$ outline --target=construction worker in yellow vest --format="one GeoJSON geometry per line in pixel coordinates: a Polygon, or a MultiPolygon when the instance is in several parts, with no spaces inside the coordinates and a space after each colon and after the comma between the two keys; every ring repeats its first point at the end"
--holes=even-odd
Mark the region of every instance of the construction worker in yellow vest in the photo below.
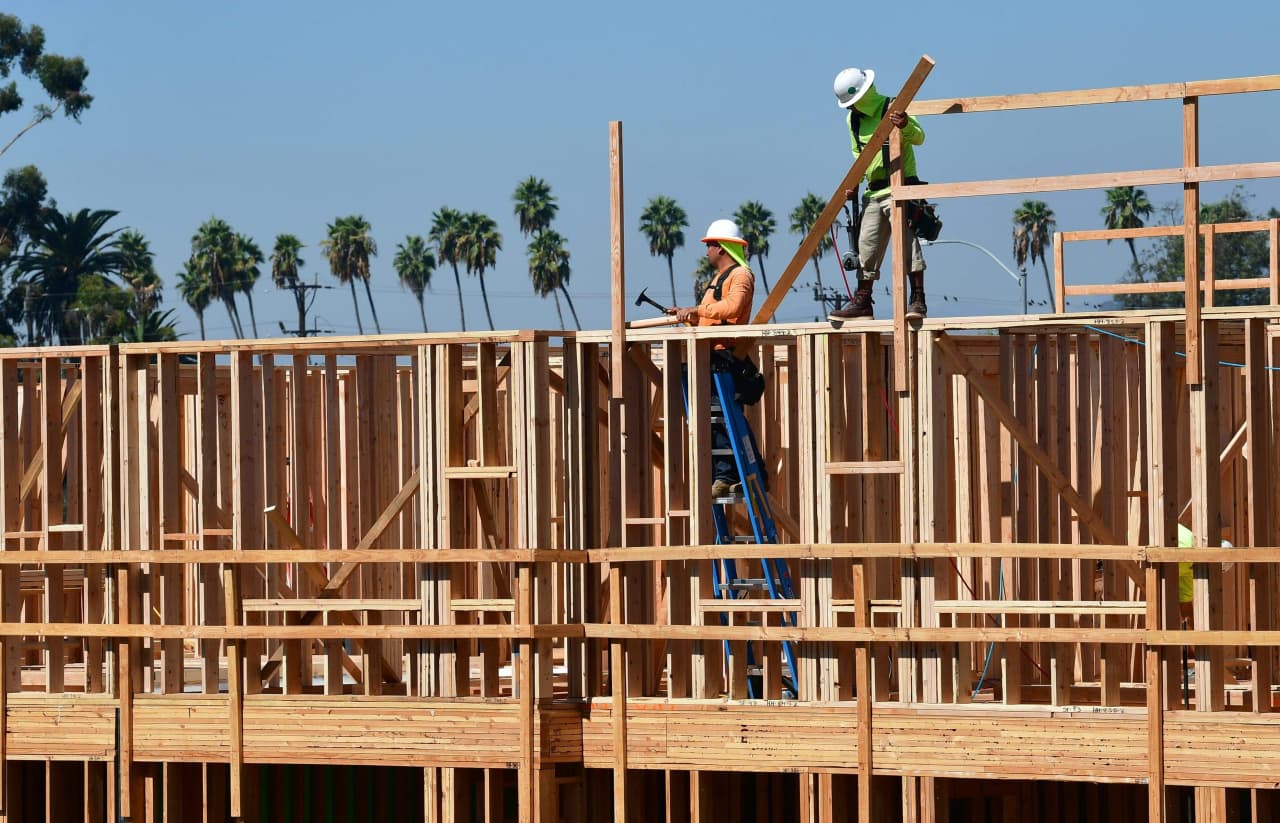
{"type": "MultiPolygon", "coordinates": [[[[858,285],[849,304],[830,313],[829,319],[836,322],[874,316],[871,287],[878,278],[891,233],[891,207],[888,144],[887,140],[871,160],[864,177],[868,187],[860,202],[862,215],[858,239],[858,251],[861,263],[858,285]]],[[[847,121],[854,158],[858,157],[886,114],[890,100],[875,89],[875,71],[850,67],[839,72],[835,78],[834,89],[839,107],[848,110],[847,121]]],[[[919,183],[914,148],[924,142],[925,134],[918,121],[902,112],[895,111],[888,114],[890,121],[901,133],[903,175],[908,184],[919,183]]],[[[927,313],[923,282],[925,263],[918,238],[912,235],[910,245],[909,296],[905,314],[907,319],[923,319],[927,313]]]]}
{"type": "MultiPolygon", "coordinates": [[[[1189,562],[1179,562],[1178,567],[1178,588],[1180,613],[1184,620],[1190,620],[1193,611],[1194,589],[1194,577],[1193,564],[1189,562]]],[[[1179,548],[1191,548],[1195,546],[1195,537],[1193,531],[1181,523],[1177,523],[1177,544],[1179,548]]],[[[1224,538],[1220,544],[1222,548],[1232,548],[1232,544],[1224,538]]],[[[1232,563],[1222,563],[1221,567],[1224,572],[1232,567],[1232,563]]]]}

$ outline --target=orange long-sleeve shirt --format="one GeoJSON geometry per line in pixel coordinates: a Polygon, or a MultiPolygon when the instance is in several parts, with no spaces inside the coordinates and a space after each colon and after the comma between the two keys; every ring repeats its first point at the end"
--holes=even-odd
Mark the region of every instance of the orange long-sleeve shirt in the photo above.
{"type": "Polygon", "coordinates": [[[754,291],[754,275],[747,267],[735,266],[725,275],[718,274],[704,293],[701,301],[697,307],[697,326],[719,325],[738,325],[750,323],[754,291]],[[721,296],[718,301],[715,296],[715,284],[721,276],[726,277],[721,287],[721,296]]]}

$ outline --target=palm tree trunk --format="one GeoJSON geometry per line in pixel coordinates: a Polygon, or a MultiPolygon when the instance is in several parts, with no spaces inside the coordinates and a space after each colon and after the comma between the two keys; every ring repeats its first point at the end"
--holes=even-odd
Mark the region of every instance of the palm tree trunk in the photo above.
{"type": "Polygon", "coordinates": [[[197,311],[197,316],[200,332],[200,337],[202,341],[206,340],[206,334],[203,316],[203,311],[197,311]]]}
{"type": "Polygon", "coordinates": [[[815,255],[812,259],[815,269],[817,286],[823,291],[824,287],[822,280],[817,256],[815,255]]]}
{"type": "Polygon", "coordinates": [[[254,338],[259,338],[259,333],[256,324],[256,316],[251,293],[246,291],[245,294],[248,302],[251,321],[251,326],[254,338]]]}
{"type": "Polygon", "coordinates": [[[489,326],[491,331],[495,329],[491,314],[484,278],[484,272],[481,268],[478,272],[482,293],[482,297],[489,326]]]}
{"type": "Polygon", "coordinates": [[[1040,257],[1045,278],[1047,290],[1049,295],[1050,306],[1055,308],[1056,304],[1054,293],[1052,282],[1047,267],[1046,259],[1043,255],[1040,257]]]}
{"type": "Polygon", "coordinates": [[[353,305],[359,334],[363,336],[364,332],[362,322],[360,316],[358,305],[358,297],[355,289],[354,278],[348,280],[353,300],[353,305]]]}
{"type": "Polygon", "coordinates": [[[380,325],[374,304],[372,298],[368,278],[362,278],[367,297],[374,320],[376,332],[381,335],[381,330],[380,325]]]}
{"type": "Polygon", "coordinates": [[[676,296],[676,290],[674,284],[674,277],[672,256],[668,256],[667,259],[669,271],[669,280],[672,298],[672,306],[678,306],[679,302],[676,296]]]}
{"type": "Polygon", "coordinates": [[[1136,254],[1136,250],[1134,242],[1132,238],[1126,238],[1126,242],[1130,249],[1133,260],[1135,267],[1139,267],[1139,262],[1136,254]]]}
{"type": "Polygon", "coordinates": [[[232,311],[234,315],[234,321],[238,337],[245,338],[243,324],[238,312],[238,306],[235,302],[233,294],[230,298],[232,311]]]}
{"type": "Polygon", "coordinates": [[[559,329],[564,329],[565,325],[561,308],[558,296],[554,291],[553,294],[553,298],[557,313],[559,325],[559,329]]]}
{"type": "Polygon", "coordinates": [[[425,314],[424,299],[420,294],[418,300],[424,333],[429,332],[427,321],[425,314]]]}
{"type": "Polygon", "coordinates": [[[771,289],[765,273],[764,264],[762,255],[757,254],[756,258],[760,272],[766,295],[771,291],[771,289]]]}
{"type": "Polygon", "coordinates": [[[574,320],[576,328],[579,330],[582,328],[577,315],[576,310],[567,289],[562,282],[559,287],[561,291],[564,295],[574,320]]]}
{"type": "Polygon", "coordinates": [[[461,289],[459,272],[456,263],[451,263],[457,289],[461,326],[461,331],[466,331],[465,313],[461,289]]]}
{"type": "Polygon", "coordinates": [[[233,334],[238,338],[242,338],[233,308],[230,300],[224,298],[223,302],[227,312],[232,328],[233,334]]]}

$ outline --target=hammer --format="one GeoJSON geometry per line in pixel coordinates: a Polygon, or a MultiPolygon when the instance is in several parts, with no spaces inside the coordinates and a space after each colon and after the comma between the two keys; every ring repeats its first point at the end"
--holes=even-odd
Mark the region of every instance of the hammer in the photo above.
{"type": "Polygon", "coordinates": [[[669,312],[668,307],[663,306],[653,299],[647,296],[647,287],[642,290],[636,299],[634,305],[639,306],[645,303],[649,304],[656,308],[661,312],[665,314],[669,312]]]}

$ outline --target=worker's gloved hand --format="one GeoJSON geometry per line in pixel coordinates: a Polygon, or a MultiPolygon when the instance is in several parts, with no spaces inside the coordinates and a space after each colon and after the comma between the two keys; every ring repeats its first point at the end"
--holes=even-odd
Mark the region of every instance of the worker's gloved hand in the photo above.
{"type": "Polygon", "coordinates": [[[888,116],[892,125],[900,129],[906,126],[908,121],[908,115],[903,111],[891,111],[888,116]]]}
{"type": "Polygon", "coordinates": [[[667,314],[675,316],[676,320],[681,323],[689,324],[698,317],[696,307],[673,307],[666,310],[667,314]]]}

